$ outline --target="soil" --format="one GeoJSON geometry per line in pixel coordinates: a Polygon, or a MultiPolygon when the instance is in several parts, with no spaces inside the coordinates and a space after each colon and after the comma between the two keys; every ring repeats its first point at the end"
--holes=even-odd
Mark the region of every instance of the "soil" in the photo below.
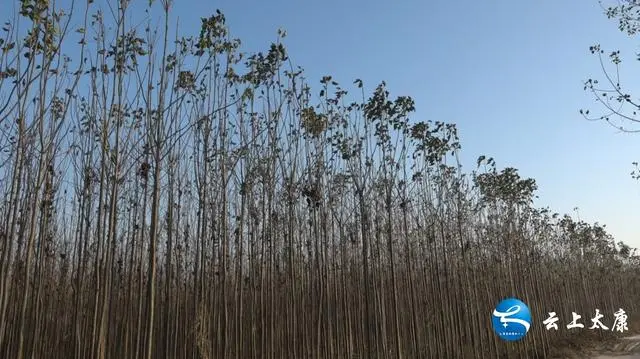
{"type": "Polygon", "coordinates": [[[604,351],[599,353],[594,353],[592,357],[594,359],[640,359],[640,335],[635,335],[629,337],[621,338],[614,346],[611,350],[604,351]]]}

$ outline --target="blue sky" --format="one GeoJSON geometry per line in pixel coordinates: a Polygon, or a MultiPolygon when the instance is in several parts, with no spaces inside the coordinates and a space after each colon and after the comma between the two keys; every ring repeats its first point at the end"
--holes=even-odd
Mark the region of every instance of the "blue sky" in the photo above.
{"type": "Polygon", "coordinates": [[[477,156],[484,154],[495,158],[498,165],[518,168],[523,176],[535,178],[539,186],[538,206],[548,206],[554,211],[573,214],[576,206],[581,219],[605,224],[615,238],[640,248],[640,183],[630,178],[631,162],[640,160],[640,134],[623,134],[601,122],[588,122],[577,111],[586,107],[598,113],[593,97],[583,90],[583,81],[589,77],[602,77],[597,59],[587,51],[590,45],[600,42],[605,50],[620,49],[627,60],[623,74],[628,79],[638,78],[640,66],[633,58],[639,47],[633,39],[618,31],[616,21],[607,19],[596,0],[486,1],[457,0],[355,1],[230,0],[206,1],[180,0],[176,9],[183,30],[196,35],[199,17],[212,13],[218,8],[226,15],[232,34],[242,39],[245,50],[263,50],[274,40],[279,27],[287,31],[286,45],[294,63],[305,68],[309,79],[318,82],[321,76],[329,74],[345,86],[360,77],[370,91],[383,79],[393,95],[411,95],[416,102],[415,120],[437,120],[457,123],[462,141],[462,159],[468,172],[473,168],[477,156]]]}
{"type": "MultiPolygon", "coordinates": [[[[466,171],[471,171],[479,154],[494,157],[499,167],[517,167],[522,176],[535,178],[539,186],[537,206],[550,206],[553,211],[574,214],[573,208],[578,206],[580,219],[606,224],[615,238],[640,248],[640,182],[631,179],[632,161],[640,161],[640,134],[623,134],[601,122],[588,122],[577,111],[587,107],[597,114],[600,110],[591,95],[583,90],[583,81],[590,77],[602,78],[598,60],[587,51],[590,45],[600,42],[605,50],[620,49],[626,62],[622,79],[639,79],[640,63],[634,60],[635,52],[640,51],[635,40],[620,32],[615,21],[607,19],[596,0],[485,1],[449,0],[364,1],[222,0],[213,1],[175,0],[172,24],[179,20],[181,35],[198,34],[201,17],[212,15],[217,8],[224,13],[233,36],[240,38],[246,51],[263,51],[275,40],[278,27],[287,30],[285,45],[294,64],[302,66],[312,84],[318,86],[322,75],[330,75],[348,89],[355,78],[362,79],[369,94],[380,81],[385,80],[393,96],[408,95],[414,98],[417,110],[412,119],[452,122],[457,123],[462,142],[462,158],[466,171]]],[[[640,85],[635,92],[640,97],[640,85]]],[[[96,0],[96,5],[107,0],[96,0]]]]}

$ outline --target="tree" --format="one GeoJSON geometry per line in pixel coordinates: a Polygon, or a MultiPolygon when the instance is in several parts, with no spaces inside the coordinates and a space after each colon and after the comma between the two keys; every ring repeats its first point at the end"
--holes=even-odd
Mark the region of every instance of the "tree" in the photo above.
{"type": "MultiPolygon", "coordinates": [[[[631,94],[620,75],[621,67],[623,62],[620,50],[605,51],[600,44],[590,46],[589,51],[598,58],[604,80],[599,80],[595,78],[589,78],[584,83],[584,90],[591,92],[597,102],[604,111],[601,115],[593,116],[588,109],[581,109],[580,113],[588,120],[595,121],[603,121],[622,132],[640,132],[640,98],[631,94]]],[[[600,4],[608,18],[617,20],[619,30],[630,36],[636,35],[640,29],[640,1],[631,0],[629,1],[618,1],[618,5],[605,7],[600,0],[600,4]]],[[[637,54],[637,60],[640,60],[640,54],[637,54]]]]}

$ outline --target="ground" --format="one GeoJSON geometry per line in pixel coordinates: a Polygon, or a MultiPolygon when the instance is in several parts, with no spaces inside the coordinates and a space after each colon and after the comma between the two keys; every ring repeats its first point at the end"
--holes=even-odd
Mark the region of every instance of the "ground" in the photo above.
{"type": "Polygon", "coordinates": [[[613,348],[603,350],[599,353],[594,353],[593,359],[640,359],[640,335],[636,335],[624,338],[623,338],[618,341],[618,343],[614,344],[613,348]]]}

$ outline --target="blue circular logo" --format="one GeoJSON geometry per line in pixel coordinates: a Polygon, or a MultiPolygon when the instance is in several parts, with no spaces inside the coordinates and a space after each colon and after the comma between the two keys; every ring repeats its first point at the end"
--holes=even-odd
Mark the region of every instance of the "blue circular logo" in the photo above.
{"type": "Polygon", "coordinates": [[[516,341],[522,339],[527,333],[530,328],[531,322],[531,317],[529,309],[525,303],[515,298],[506,298],[497,305],[492,314],[492,323],[495,333],[502,339],[506,341],[516,341]]]}

